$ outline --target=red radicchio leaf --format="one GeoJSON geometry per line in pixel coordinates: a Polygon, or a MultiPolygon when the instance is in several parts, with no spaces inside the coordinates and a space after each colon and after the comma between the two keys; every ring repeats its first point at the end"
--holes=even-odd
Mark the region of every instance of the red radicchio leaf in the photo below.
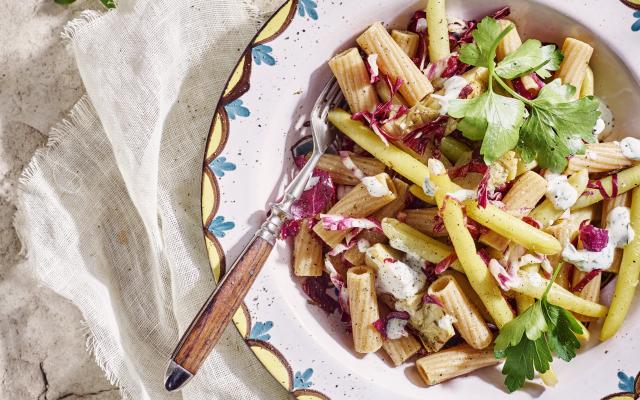
{"type": "Polygon", "coordinates": [[[294,219],[299,219],[312,217],[324,211],[334,201],[336,194],[336,190],[332,180],[328,172],[323,171],[315,168],[312,176],[319,178],[318,182],[312,187],[304,191],[298,200],[293,203],[290,211],[294,219]]]}
{"type": "Polygon", "coordinates": [[[373,323],[374,328],[386,339],[387,337],[387,333],[388,329],[387,329],[389,321],[393,319],[398,319],[408,321],[410,317],[409,313],[405,311],[390,311],[386,316],[375,321],[373,323]]]}
{"type": "Polygon", "coordinates": [[[479,249],[481,250],[477,251],[478,256],[482,259],[485,264],[488,265],[490,261],[490,257],[486,249],[479,249]]]}
{"type": "Polygon", "coordinates": [[[478,202],[478,206],[482,208],[486,208],[488,201],[488,187],[490,176],[490,171],[491,170],[487,169],[484,174],[478,186],[477,193],[478,202]]]}
{"type": "Polygon", "coordinates": [[[423,266],[422,271],[426,277],[427,285],[429,285],[439,278],[435,272],[435,264],[428,261],[425,261],[423,266]]]}
{"type": "Polygon", "coordinates": [[[441,303],[440,299],[435,296],[429,295],[430,294],[425,294],[422,299],[423,304],[434,304],[440,307],[444,307],[442,301],[441,303]]]}
{"type": "Polygon", "coordinates": [[[440,274],[444,272],[456,259],[457,261],[457,256],[455,252],[454,252],[436,264],[435,268],[435,272],[436,274],[440,274]]]}
{"type": "Polygon", "coordinates": [[[385,76],[385,81],[389,87],[390,91],[390,100],[384,103],[378,103],[373,112],[365,111],[355,113],[352,115],[352,119],[367,124],[380,138],[387,145],[389,140],[394,140],[395,138],[387,133],[383,126],[387,123],[397,119],[408,112],[408,108],[405,106],[396,107],[395,113],[391,114],[394,110],[393,97],[402,85],[403,81],[399,76],[394,84],[388,76],[385,76]]]}
{"type": "Polygon", "coordinates": [[[325,273],[321,276],[317,277],[307,277],[302,284],[302,289],[306,295],[322,309],[329,314],[333,313],[338,308],[338,303],[332,298],[326,292],[329,287],[329,278],[325,273]]]}
{"type": "Polygon", "coordinates": [[[618,176],[619,175],[615,174],[611,176],[611,184],[612,186],[611,195],[609,195],[602,184],[601,180],[592,180],[588,182],[587,187],[593,189],[597,189],[600,193],[604,199],[607,199],[615,197],[618,195],[618,176]]]}
{"type": "Polygon", "coordinates": [[[590,251],[598,252],[604,249],[607,245],[609,240],[608,233],[607,229],[598,228],[590,224],[580,225],[579,232],[579,237],[585,250],[590,251]]]}
{"type": "Polygon", "coordinates": [[[407,146],[419,154],[423,154],[428,143],[430,139],[439,140],[444,136],[446,125],[448,120],[448,116],[440,116],[435,119],[408,133],[402,137],[402,142],[407,146]]]}
{"type": "Polygon", "coordinates": [[[533,218],[529,216],[524,216],[520,219],[524,222],[538,229],[541,229],[542,226],[540,222],[533,218]]]}
{"type": "Polygon", "coordinates": [[[475,240],[477,240],[479,236],[487,232],[488,230],[487,228],[473,220],[469,219],[465,217],[465,225],[471,235],[474,239],[475,240]]]}
{"type": "MultiPolygon", "coordinates": [[[[473,40],[472,34],[477,26],[477,22],[474,20],[470,20],[472,21],[467,21],[467,27],[465,31],[459,34],[454,33],[450,32],[449,34],[450,48],[453,50],[459,46],[465,43],[471,43],[473,40]]],[[[502,19],[506,17],[510,14],[510,7],[506,6],[493,12],[489,16],[497,20],[502,19]]]]}
{"type": "Polygon", "coordinates": [[[397,260],[393,258],[389,257],[388,257],[383,260],[383,263],[395,263],[397,260]]]}
{"type": "Polygon", "coordinates": [[[485,174],[488,170],[488,166],[481,160],[475,158],[471,160],[470,159],[469,163],[456,167],[451,171],[449,173],[451,179],[459,178],[464,177],[469,173],[476,173],[485,174]]]}
{"type": "Polygon", "coordinates": [[[440,76],[442,78],[447,78],[451,77],[455,75],[462,75],[470,66],[464,63],[459,59],[458,55],[452,55],[447,58],[446,66],[440,76]]]}
{"type": "Polygon", "coordinates": [[[299,155],[294,158],[294,162],[296,166],[298,169],[302,169],[306,163],[307,161],[307,159],[305,155],[299,155]]]}
{"type": "Polygon", "coordinates": [[[473,88],[471,85],[467,85],[463,87],[463,88],[460,92],[458,98],[461,99],[465,99],[473,92],[473,88]]]}
{"type": "Polygon", "coordinates": [[[587,284],[602,272],[602,270],[600,269],[595,269],[584,275],[584,276],[572,289],[573,292],[580,292],[585,288],[587,284]]]}
{"type": "Polygon", "coordinates": [[[300,220],[292,220],[294,219],[285,221],[283,225],[280,233],[281,239],[285,239],[289,237],[293,237],[296,236],[299,231],[300,225],[300,220]]]}

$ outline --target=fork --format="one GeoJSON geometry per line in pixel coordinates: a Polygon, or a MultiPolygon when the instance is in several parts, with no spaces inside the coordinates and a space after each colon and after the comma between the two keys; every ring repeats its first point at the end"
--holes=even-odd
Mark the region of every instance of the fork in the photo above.
{"type": "Polygon", "coordinates": [[[165,388],[169,391],[174,391],[184,386],[198,371],[200,367],[217,342],[250,288],[268,257],[279,235],[285,219],[289,217],[292,204],[300,197],[306,186],[318,161],[335,138],[335,131],[330,129],[327,123],[328,111],[344,99],[335,78],[327,83],[316,101],[311,114],[311,121],[313,145],[312,155],[301,170],[287,186],[281,201],[271,207],[271,211],[267,219],[257,231],[252,239],[245,247],[187,329],[173,353],[165,377],[165,388]]]}

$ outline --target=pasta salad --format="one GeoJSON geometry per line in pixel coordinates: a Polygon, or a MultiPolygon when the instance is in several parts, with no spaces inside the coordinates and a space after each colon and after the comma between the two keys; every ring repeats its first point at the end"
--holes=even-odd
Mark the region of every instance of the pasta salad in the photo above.
{"type": "MultiPolygon", "coordinates": [[[[335,153],[323,154],[301,198],[292,206],[292,218],[285,224],[281,236],[293,238],[293,271],[308,298],[328,313],[341,312],[343,326],[351,332],[356,353],[384,352],[393,367],[412,362],[425,383],[430,386],[500,362],[509,393],[538,375],[547,386],[558,382],[552,368],[553,356],[569,362],[590,335],[589,326],[602,319],[601,341],[614,337],[631,305],[640,272],[640,153],[640,140],[630,137],[611,142],[604,141],[613,128],[604,104],[594,95],[594,74],[589,65],[594,49],[589,43],[568,36],[560,47],[520,36],[507,6],[475,21],[446,16],[445,0],[427,0],[424,10],[415,11],[405,30],[388,29],[380,22],[373,23],[356,38],[356,45],[334,56],[328,63],[345,97],[346,107],[331,110],[329,120],[339,131],[335,153]],[[616,287],[609,305],[600,300],[601,288],[610,283],[616,287]]],[[[300,168],[307,160],[304,154],[294,159],[300,168]]]]}

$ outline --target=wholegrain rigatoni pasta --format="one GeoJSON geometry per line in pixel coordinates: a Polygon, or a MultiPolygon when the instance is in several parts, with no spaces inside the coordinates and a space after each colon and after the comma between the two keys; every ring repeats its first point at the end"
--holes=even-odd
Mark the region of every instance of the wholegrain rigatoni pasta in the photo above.
{"type": "MultiPolygon", "coordinates": [[[[333,206],[327,212],[327,214],[354,217],[366,217],[392,201],[396,198],[394,185],[392,181],[386,173],[375,175],[375,179],[382,185],[388,189],[388,194],[381,196],[372,196],[363,183],[358,184],[333,206]]],[[[321,239],[331,247],[335,247],[344,239],[349,230],[328,230],[324,228],[322,224],[315,224],[313,230],[321,239]]]]}
{"type": "Polygon", "coordinates": [[[400,92],[409,105],[413,106],[433,91],[433,87],[427,78],[417,67],[403,50],[393,39],[381,23],[374,23],[362,34],[357,38],[357,42],[363,50],[369,54],[377,54],[379,68],[395,82],[399,77],[403,83],[400,88],[400,92]]]}
{"type": "Polygon", "coordinates": [[[486,323],[482,318],[479,311],[475,306],[467,297],[456,280],[453,276],[443,276],[432,283],[428,290],[429,294],[436,297],[441,301],[446,312],[455,318],[454,326],[466,342],[475,349],[483,349],[489,346],[492,342],[493,336],[486,323]]]}
{"type": "Polygon", "coordinates": [[[562,83],[569,84],[576,88],[576,98],[579,94],[590,59],[593,53],[593,47],[587,43],[574,38],[566,38],[562,47],[562,53],[564,57],[556,76],[562,80],[562,83]]]}
{"type": "Polygon", "coordinates": [[[461,345],[439,352],[431,354],[417,360],[416,364],[419,374],[427,385],[435,385],[448,380],[471,372],[476,370],[497,364],[499,361],[494,357],[492,349],[486,349],[478,350],[466,345],[461,345]]]}
{"type": "Polygon", "coordinates": [[[372,111],[378,102],[378,100],[375,89],[370,82],[370,78],[365,65],[356,48],[352,48],[333,57],[328,63],[347,101],[352,112],[372,111]]]}
{"type": "Polygon", "coordinates": [[[411,58],[415,57],[419,44],[420,39],[419,35],[413,32],[396,30],[391,30],[391,36],[405,53],[411,58]]]}
{"type": "Polygon", "coordinates": [[[390,358],[394,366],[400,366],[419,351],[422,347],[419,341],[412,335],[408,334],[407,336],[404,336],[397,339],[388,339],[383,341],[382,347],[390,358]]]}
{"type": "Polygon", "coordinates": [[[294,239],[293,251],[294,267],[294,274],[300,277],[317,276],[321,276],[323,272],[324,261],[323,254],[323,246],[322,242],[313,232],[310,227],[310,219],[302,219],[299,224],[299,229],[294,239]]]}
{"type": "Polygon", "coordinates": [[[370,268],[363,266],[357,266],[349,269],[347,273],[347,284],[349,299],[349,307],[351,318],[351,325],[355,351],[361,353],[369,353],[374,352],[382,347],[382,337],[378,331],[374,328],[373,323],[379,319],[379,313],[375,287],[375,277],[374,273],[370,268]]]}
{"type": "MultiPolygon", "coordinates": [[[[323,154],[320,158],[316,167],[329,173],[334,183],[344,185],[356,185],[360,183],[360,179],[354,175],[353,171],[347,168],[342,161],[340,156],[333,154],[323,154]]],[[[385,168],[384,164],[372,157],[366,157],[354,155],[350,155],[351,159],[358,168],[367,176],[377,175],[384,172],[385,168]]]]}

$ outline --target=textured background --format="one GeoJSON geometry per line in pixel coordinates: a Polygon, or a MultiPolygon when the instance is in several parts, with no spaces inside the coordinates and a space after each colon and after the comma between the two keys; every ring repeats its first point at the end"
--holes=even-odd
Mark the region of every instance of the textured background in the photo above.
{"type": "Polygon", "coordinates": [[[46,142],[49,129],[60,120],[85,91],[74,62],[60,36],[64,24],[85,9],[104,10],[97,0],[79,0],[72,6],[59,6],[52,0],[0,0],[0,400],[74,400],[79,399],[108,400],[120,398],[117,389],[110,384],[85,348],[81,314],[70,302],[38,284],[31,272],[21,265],[20,243],[12,226],[16,186],[21,172],[35,150],[46,142]]]}

